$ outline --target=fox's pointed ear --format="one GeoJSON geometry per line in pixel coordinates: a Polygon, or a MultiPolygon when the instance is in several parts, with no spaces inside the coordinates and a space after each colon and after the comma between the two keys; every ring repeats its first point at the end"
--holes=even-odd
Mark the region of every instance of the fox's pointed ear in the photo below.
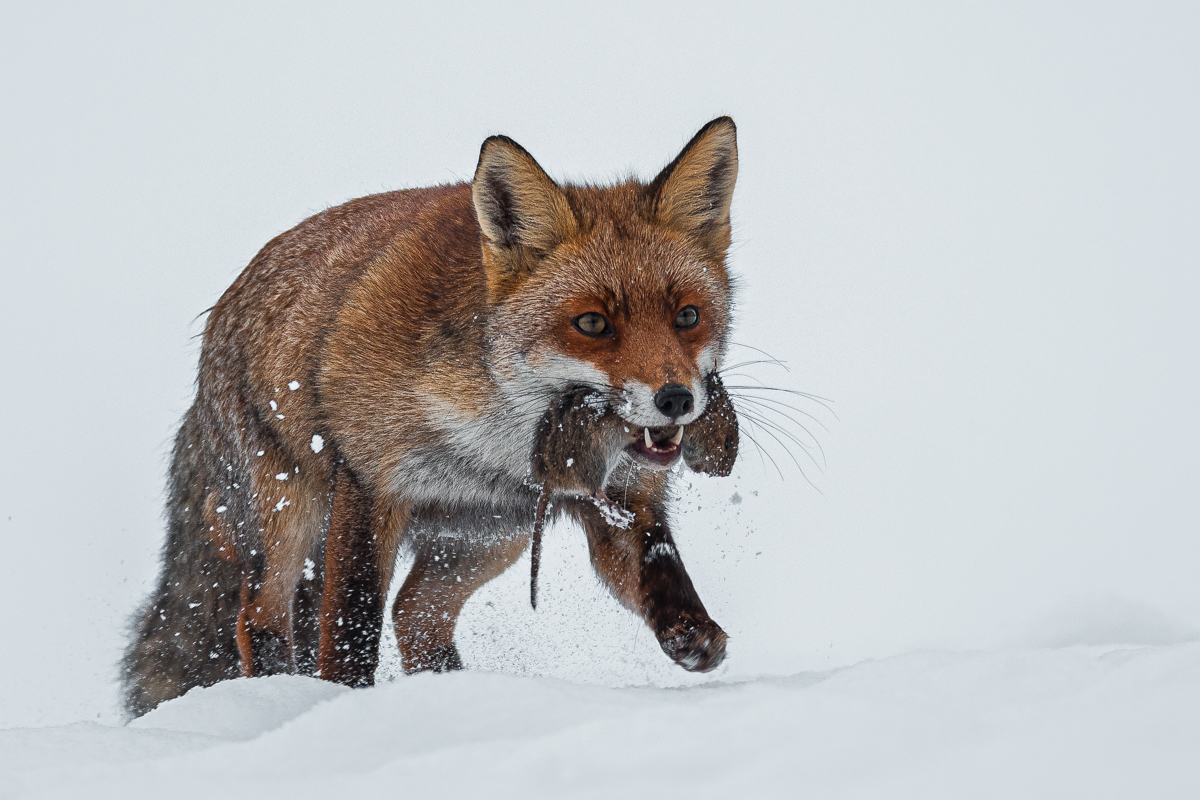
{"type": "Polygon", "coordinates": [[[472,189],[474,208],[487,248],[503,267],[531,267],[534,261],[576,233],[578,224],[565,194],[524,148],[506,136],[491,136],[483,143],[472,189]]]}
{"type": "Polygon", "coordinates": [[[724,116],[710,121],[692,139],[679,154],[649,185],[646,189],[653,218],[698,238],[718,256],[723,256],[730,243],[730,206],[738,169],[736,126],[731,118],[724,116]]]}

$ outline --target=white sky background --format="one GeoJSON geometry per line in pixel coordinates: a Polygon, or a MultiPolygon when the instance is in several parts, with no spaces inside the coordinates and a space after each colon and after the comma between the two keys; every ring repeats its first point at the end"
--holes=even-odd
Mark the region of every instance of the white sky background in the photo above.
{"type": "MultiPolygon", "coordinates": [[[[819,433],[829,463],[814,492],[774,447],[787,480],[764,468],[748,447],[736,479],[705,483],[680,524],[679,545],[708,607],[734,638],[727,675],[792,672],[925,647],[970,648],[1055,640],[1055,609],[1137,629],[1126,638],[1170,639],[1200,628],[1198,345],[1200,341],[1200,100],[1197,14],[1189,4],[811,6],[465,5],[426,13],[386,3],[349,7],[59,7],[0,11],[0,425],[0,642],[0,726],[115,717],[114,671],[125,619],[155,577],[164,466],[176,422],[190,403],[202,313],[268,239],[324,207],[375,191],[470,178],[482,138],[501,131],[519,140],[557,178],[608,180],[632,171],[649,179],[708,118],[727,112],[738,122],[741,160],[732,266],[743,279],[736,338],[789,361],[791,374],[759,368],[761,379],[835,399],[839,419],[819,433]]],[[[524,609],[527,587],[520,565],[473,605],[464,624],[521,656],[476,658],[498,668],[552,664],[574,635],[602,641],[638,635],[615,605],[593,591],[538,619],[524,609]]],[[[588,585],[578,537],[559,529],[550,545],[543,587],[588,585]]],[[[636,682],[666,675],[649,637],[600,680],[636,682]]]]}

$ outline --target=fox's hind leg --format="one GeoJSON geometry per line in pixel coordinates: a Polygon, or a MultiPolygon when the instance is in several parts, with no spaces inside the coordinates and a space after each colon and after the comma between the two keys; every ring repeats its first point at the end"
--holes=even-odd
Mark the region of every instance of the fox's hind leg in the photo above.
{"type": "Polygon", "coordinates": [[[409,512],[407,505],[391,503],[375,499],[351,471],[343,466],[339,468],[334,481],[333,502],[325,549],[324,587],[319,618],[320,635],[317,673],[321,678],[351,686],[368,686],[373,684],[378,655],[386,590],[394,565],[400,537],[407,523],[409,512]]]}
{"type": "Polygon", "coordinates": [[[320,630],[319,619],[324,579],[324,542],[322,538],[304,563],[301,579],[297,586],[292,608],[293,626],[293,649],[297,672],[304,675],[313,675],[317,669],[320,630]]]}
{"type": "Polygon", "coordinates": [[[518,560],[528,545],[528,534],[482,542],[459,538],[428,537],[418,545],[414,564],[393,606],[393,621],[405,671],[411,673],[428,670],[439,672],[463,668],[454,641],[454,632],[458,616],[469,597],[486,583],[499,575],[518,560]]]}
{"type": "Polygon", "coordinates": [[[329,511],[330,487],[322,475],[302,475],[295,464],[281,455],[268,453],[253,464],[254,504],[259,526],[258,536],[250,538],[260,544],[243,552],[243,579],[237,638],[243,676],[259,676],[297,671],[294,649],[293,608],[297,586],[305,569],[305,561],[318,545],[329,511]]]}

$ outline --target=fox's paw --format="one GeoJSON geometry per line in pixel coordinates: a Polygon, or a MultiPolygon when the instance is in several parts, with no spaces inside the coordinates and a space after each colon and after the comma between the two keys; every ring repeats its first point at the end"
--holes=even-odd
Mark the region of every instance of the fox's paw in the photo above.
{"type": "Polygon", "coordinates": [[[249,675],[256,677],[293,673],[295,669],[291,642],[283,634],[263,629],[247,628],[252,661],[249,675]]]}
{"type": "Polygon", "coordinates": [[[713,670],[723,662],[726,652],[727,635],[712,619],[695,620],[684,618],[660,635],[660,643],[663,650],[671,659],[688,671],[705,673],[713,670]]]}
{"type": "Polygon", "coordinates": [[[452,643],[448,645],[435,646],[422,653],[408,656],[403,659],[405,672],[411,674],[424,671],[441,672],[455,671],[463,669],[461,658],[455,645],[452,643]]]}

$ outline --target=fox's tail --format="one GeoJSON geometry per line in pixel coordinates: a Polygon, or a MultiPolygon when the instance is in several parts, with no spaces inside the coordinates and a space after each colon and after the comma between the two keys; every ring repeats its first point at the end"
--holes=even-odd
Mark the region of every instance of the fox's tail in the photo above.
{"type": "Polygon", "coordinates": [[[125,710],[136,718],[164,701],[181,695],[195,686],[206,686],[240,674],[240,662],[236,636],[241,599],[242,573],[237,564],[221,558],[213,538],[207,535],[204,510],[212,472],[201,435],[195,406],[188,413],[176,439],[171,468],[167,513],[167,533],[157,587],[131,621],[131,641],[120,665],[125,710]]]}

